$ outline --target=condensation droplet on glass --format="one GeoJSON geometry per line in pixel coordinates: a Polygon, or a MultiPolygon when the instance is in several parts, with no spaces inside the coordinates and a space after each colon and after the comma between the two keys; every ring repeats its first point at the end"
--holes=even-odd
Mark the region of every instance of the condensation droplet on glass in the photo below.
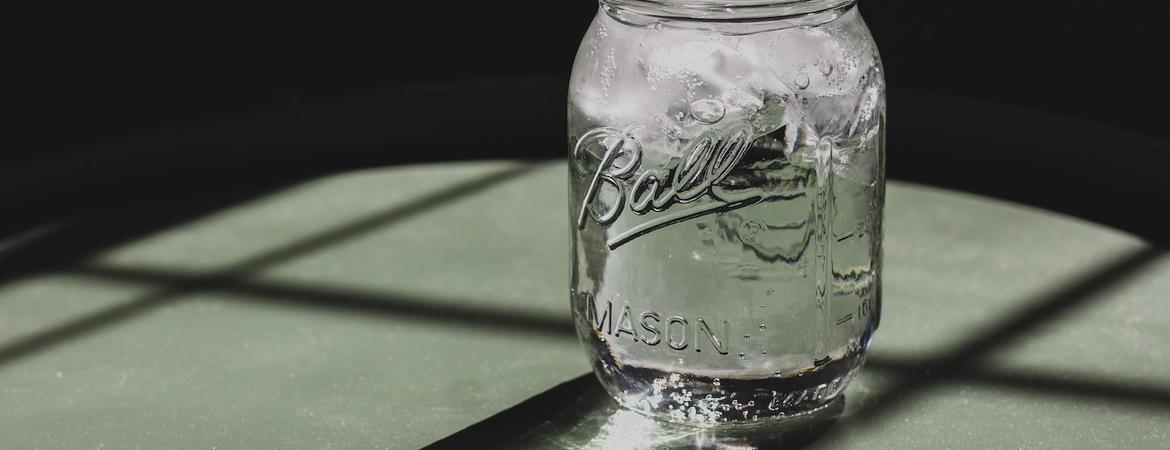
{"type": "Polygon", "coordinates": [[[726,107],[722,102],[712,99],[701,99],[690,104],[690,114],[696,121],[706,124],[713,124],[719,122],[724,116],[726,112],[726,107]]]}
{"type": "Polygon", "coordinates": [[[795,80],[795,84],[798,89],[805,89],[809,87],[810,83],[810,79],[808,75],[802,72],[796,75],[795,80]]]}

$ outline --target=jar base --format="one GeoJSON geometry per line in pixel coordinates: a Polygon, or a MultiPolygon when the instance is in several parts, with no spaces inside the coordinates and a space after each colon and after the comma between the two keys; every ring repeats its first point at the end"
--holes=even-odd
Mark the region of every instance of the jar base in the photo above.
{"type": "Polygon", "coordinates": [[[642,367],[605,365],[598,367],[597,375],[612,397],[624,407],[655,419],[686,425],[704,427],[749,426],[793,420],[811,415],[830,405],[844,390],[864,362],[864,355],[854,353],[793,376],[757,378],[712,378],[700,375],[642,367]]]}

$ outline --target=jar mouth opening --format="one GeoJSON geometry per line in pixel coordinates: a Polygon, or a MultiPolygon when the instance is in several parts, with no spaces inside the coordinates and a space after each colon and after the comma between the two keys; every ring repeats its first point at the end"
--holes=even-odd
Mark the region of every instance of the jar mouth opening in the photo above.
{"type": "Polygon", "coordinates": [[[811,15],[831,10],[837,10],[853,5],[858,0],[599,0],[603,7],[649,17],[679,20],[746,22],[785,19],[811,15]]]}

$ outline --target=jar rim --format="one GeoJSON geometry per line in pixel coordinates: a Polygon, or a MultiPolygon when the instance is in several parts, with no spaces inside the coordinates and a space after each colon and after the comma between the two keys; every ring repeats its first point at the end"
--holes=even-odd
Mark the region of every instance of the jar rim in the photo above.
{"type": "Polygon", "coordinates": [[[646,16],[668,19],[711,21],[752,21],[782,19],[820,13],[825,11],[843,8],[853,5],[858,0],[599,0],[602,6],[646,16]]]}

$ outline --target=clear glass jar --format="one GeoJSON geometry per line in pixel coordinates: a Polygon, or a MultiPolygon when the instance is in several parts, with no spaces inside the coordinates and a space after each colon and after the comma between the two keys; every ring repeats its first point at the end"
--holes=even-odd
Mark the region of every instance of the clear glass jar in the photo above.
{"type": "Polygon", "coordinates": [[[794,417],[823,407],[839,395],[862,364],[879,316],[885,113],[883,73],[875,44],[853,0],[790,0],[750,1],[600,0],[600,10],[579,47],[571,79],[569,98],[570,217],[572,222],[571,302],[577,331],[602,384],[622,405],[652,416],[681,423],[715,425],[794,417]]]}

